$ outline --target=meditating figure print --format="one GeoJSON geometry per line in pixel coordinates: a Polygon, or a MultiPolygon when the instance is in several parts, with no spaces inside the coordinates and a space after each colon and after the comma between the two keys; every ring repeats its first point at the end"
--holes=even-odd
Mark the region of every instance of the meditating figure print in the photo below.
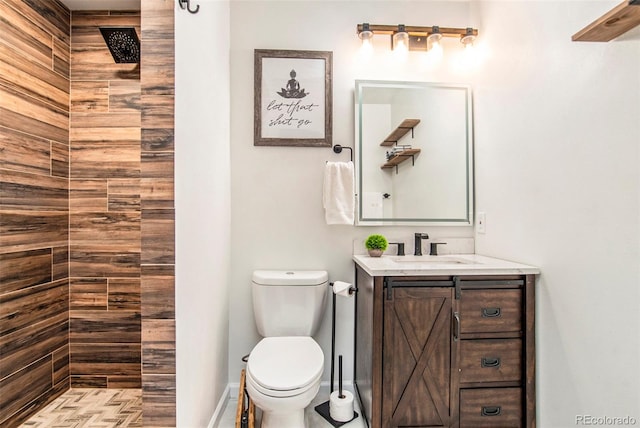
{"type": "Polygon", "coordinates": [[[286,88],[281,88],[281,91],[278,92],[279,95],[285,98],[303,98],[308,95],[303,87],[301,90],[299,82],[296,79],[296,71],[292,69],[290,73],[291,79],[287,81],[286,88]]]}

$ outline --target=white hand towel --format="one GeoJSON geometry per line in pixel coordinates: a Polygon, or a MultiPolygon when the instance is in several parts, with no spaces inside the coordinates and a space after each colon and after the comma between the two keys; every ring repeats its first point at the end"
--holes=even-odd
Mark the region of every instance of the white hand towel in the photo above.
{"type": "Polygon", "coordinates": [[[355,201],[355,190],[354,167],[353,162],[326,162],[323,189],[323,205],[325,209],[325,217],[327,224],[354,224],[355,201]]]}

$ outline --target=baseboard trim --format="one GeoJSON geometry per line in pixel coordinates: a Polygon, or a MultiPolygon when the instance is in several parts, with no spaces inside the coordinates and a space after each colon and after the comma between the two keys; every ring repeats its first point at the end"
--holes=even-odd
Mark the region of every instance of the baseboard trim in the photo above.
{"type": "MultiPolygon", "coordinates": [[[[230,385],[228,384],[225,388],[213,414],[207,427],[208,428],[214,428],[218,426],[221,418],[224,412],[230,396],[230,385]]],[[[239,387],[239,383],[236,389],[236,391],[239,387]]]]}
{"type": "Polygon", "coordinates": [[[240,383],[238,382],[234,383],[230,383],[228,384],[229,392],[229,398],[232,398],[237,399],[237,398],[239,394],[239,387],[240,383]]]}

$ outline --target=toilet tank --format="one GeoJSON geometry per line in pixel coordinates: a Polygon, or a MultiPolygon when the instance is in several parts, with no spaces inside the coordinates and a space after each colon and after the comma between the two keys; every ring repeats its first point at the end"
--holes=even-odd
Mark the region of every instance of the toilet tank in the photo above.
{"type": "Polygon", "coordinates": [[[252,282],[252,289],[253,307],[256,325],[259,333],[264,337],[285,336],[311,336],[316,333],[323,319],[326,297],[329,291],[327,284],[329,274],[325,271],[296,271],[258,270],[253,273],[252,282]]]}

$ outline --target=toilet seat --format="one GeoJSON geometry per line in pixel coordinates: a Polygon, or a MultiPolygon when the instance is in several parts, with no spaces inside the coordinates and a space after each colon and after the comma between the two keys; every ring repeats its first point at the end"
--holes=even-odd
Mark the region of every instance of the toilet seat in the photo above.
{"type": "Polygon", "coordinates": [[[266,395],[274,397],[287,397],[297,395],[316,383],[322,375],[324,364],[324,355],[319,345],[310,337],[270,337],[262,339],[252,350],[247,363],[247,379],[257,390],[266,395]]]}

